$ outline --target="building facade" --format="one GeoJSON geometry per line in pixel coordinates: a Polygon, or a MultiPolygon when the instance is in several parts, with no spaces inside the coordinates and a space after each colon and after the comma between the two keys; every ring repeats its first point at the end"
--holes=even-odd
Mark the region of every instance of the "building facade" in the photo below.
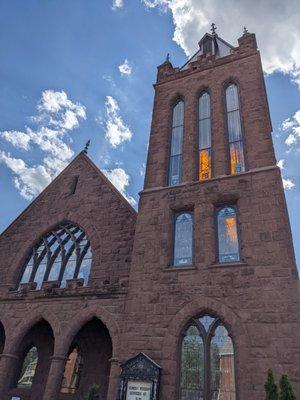
{"type": "Polygon", "coordinates": [[[280,172],[276,164],[271,135],[272,130],[260,57],[254,34],[244,33],[234,48],[214,32],[201,38],[198,52],[181,68],[174,68],[168,60],[158,67],[150,140],[144,188],[140,194],[139,211],[135,211],[83,152],[78,155],[69,165],[2,234],[0,242],[0,353],[0,398],[4,400],[15,398],[23,400],[81,400],[95,383],[99,386],[99,399],[119,400],[120,364],[142,352],[161,366],[160,400],[263,400],[267,369],[272,368],[277,376],[286,372],[292,382],[296,395],[300,396],[300,320],[299,283],[288,216],[280,172]]]}

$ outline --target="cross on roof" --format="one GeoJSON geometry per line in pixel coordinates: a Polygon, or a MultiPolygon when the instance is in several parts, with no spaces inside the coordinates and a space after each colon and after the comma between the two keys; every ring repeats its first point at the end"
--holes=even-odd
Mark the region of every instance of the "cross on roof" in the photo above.
{"type": "Polygon", "coordinates": [[[212,22],[211,27],[211,31],[213,35],[216,34],[216,30],[217,28],[214,22],[213,24],[212,22]]]}

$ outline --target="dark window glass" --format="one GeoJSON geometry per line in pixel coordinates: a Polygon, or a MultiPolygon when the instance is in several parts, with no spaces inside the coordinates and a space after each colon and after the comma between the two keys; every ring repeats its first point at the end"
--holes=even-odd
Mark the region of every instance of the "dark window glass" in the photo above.
{"type": "Polygon", "coordinates": [[[175,223],[174,246],[174,266],[191,265],[192,263],[193,241],[193,218],[191,213],[180,213],[175,216],[175,223]]]}
{"type": "Polygon", "coordinates": [[[210,99],[210,95],[206,92],[200,96],[199,101],[199,181],[205,180],[211,178],[211,122],[210,99]]]}
{"type": "Polygon", "coordinates": [[[218,318],[208,315],[204,315],[203,317],[193,320],[186,331],[182,341],[181,350],[180,383],[180,400],[236,400],[234,358],[234,350],[233,343],[226,328],[218,318]]]}
{"type": "Polygon", "coordinates": [[[239,99],[237,86],[234,84],[232,84],[227,87],[226,92],[227,123],[228,133],[228,137],[230,152],[230,173],[233,175],[245,171],[245,164],[243,150],[243,143],[241,121],[240,114],[239,99]]]}
{"type": "Polygon", "coordinates": [[[219,262],[223,263],[226,262],[235,262],[240,260],[239,249],[236,212],[233,207],[224,207],[218,211],[217,218],[218,247],[219,258],[219,262]]]}
{"type": "Polygon", "coordinates": [[[80,278],[84,278],[84,285],[87,285],[92,261],[92,254],[89,240],[84,231],[77,226],[68,223],[64,225],[60,225],[55,229],[44,236],[40,241],[33,249],[30,257],[25,267],[20,283],[33,282],[37,282],[37,289],[41,289],[42,285],[44,281],[59,281],[61,287],[66,287],[66,279],[80,278]]]}
{"type": "Polygon", "coordinates": [[[184,102],[180,100],[173,109],[172,126],[171,144],[169,166],[169,186],[176,185],[181,183],[182,175],[182,155],[183,135],[184,113],[184,102]]]}
{"type": "Polygon", "coordinates": [[[38,361],[38,354],[37,349],[36,347],[32,347],[27,353],[24,359],[20,376],[17,385],[20,388],[30,388],[32,385],[38,361]]]}

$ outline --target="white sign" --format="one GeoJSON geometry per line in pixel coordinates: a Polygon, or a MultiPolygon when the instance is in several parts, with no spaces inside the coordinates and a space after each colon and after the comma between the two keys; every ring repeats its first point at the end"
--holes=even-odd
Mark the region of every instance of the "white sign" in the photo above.
{"type": "Polygon", "coordinates": [[[152,384],[151,382],[141,381],[128,381],[127,389],[126,400],[150,400],[150,397],[152,384]]]}
{"type": "Polygon", "coordinates": [[[21,400],[21,398],[20,397],[16,397],[14,396],[10,399],[13,400],[21,400]]]}

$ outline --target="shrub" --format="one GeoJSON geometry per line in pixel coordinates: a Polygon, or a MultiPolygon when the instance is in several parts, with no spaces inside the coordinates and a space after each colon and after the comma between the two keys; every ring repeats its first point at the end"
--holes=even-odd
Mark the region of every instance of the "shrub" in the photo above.
{"type": "Polygon", "coordinates": [[[278,389],[274,379],[273,371],[270,369],[269,368],[268,373],[267,380],[265,384],[266,400],[278,400],[278,389]]]}
{"type": "Polygon", "coordinates": [[[296,400],[296,398],[293,392],[293,390],[288,378],[287,375],[282,375],[279,385],[280,387],[280,393],[279,400],[296,400]]]}

